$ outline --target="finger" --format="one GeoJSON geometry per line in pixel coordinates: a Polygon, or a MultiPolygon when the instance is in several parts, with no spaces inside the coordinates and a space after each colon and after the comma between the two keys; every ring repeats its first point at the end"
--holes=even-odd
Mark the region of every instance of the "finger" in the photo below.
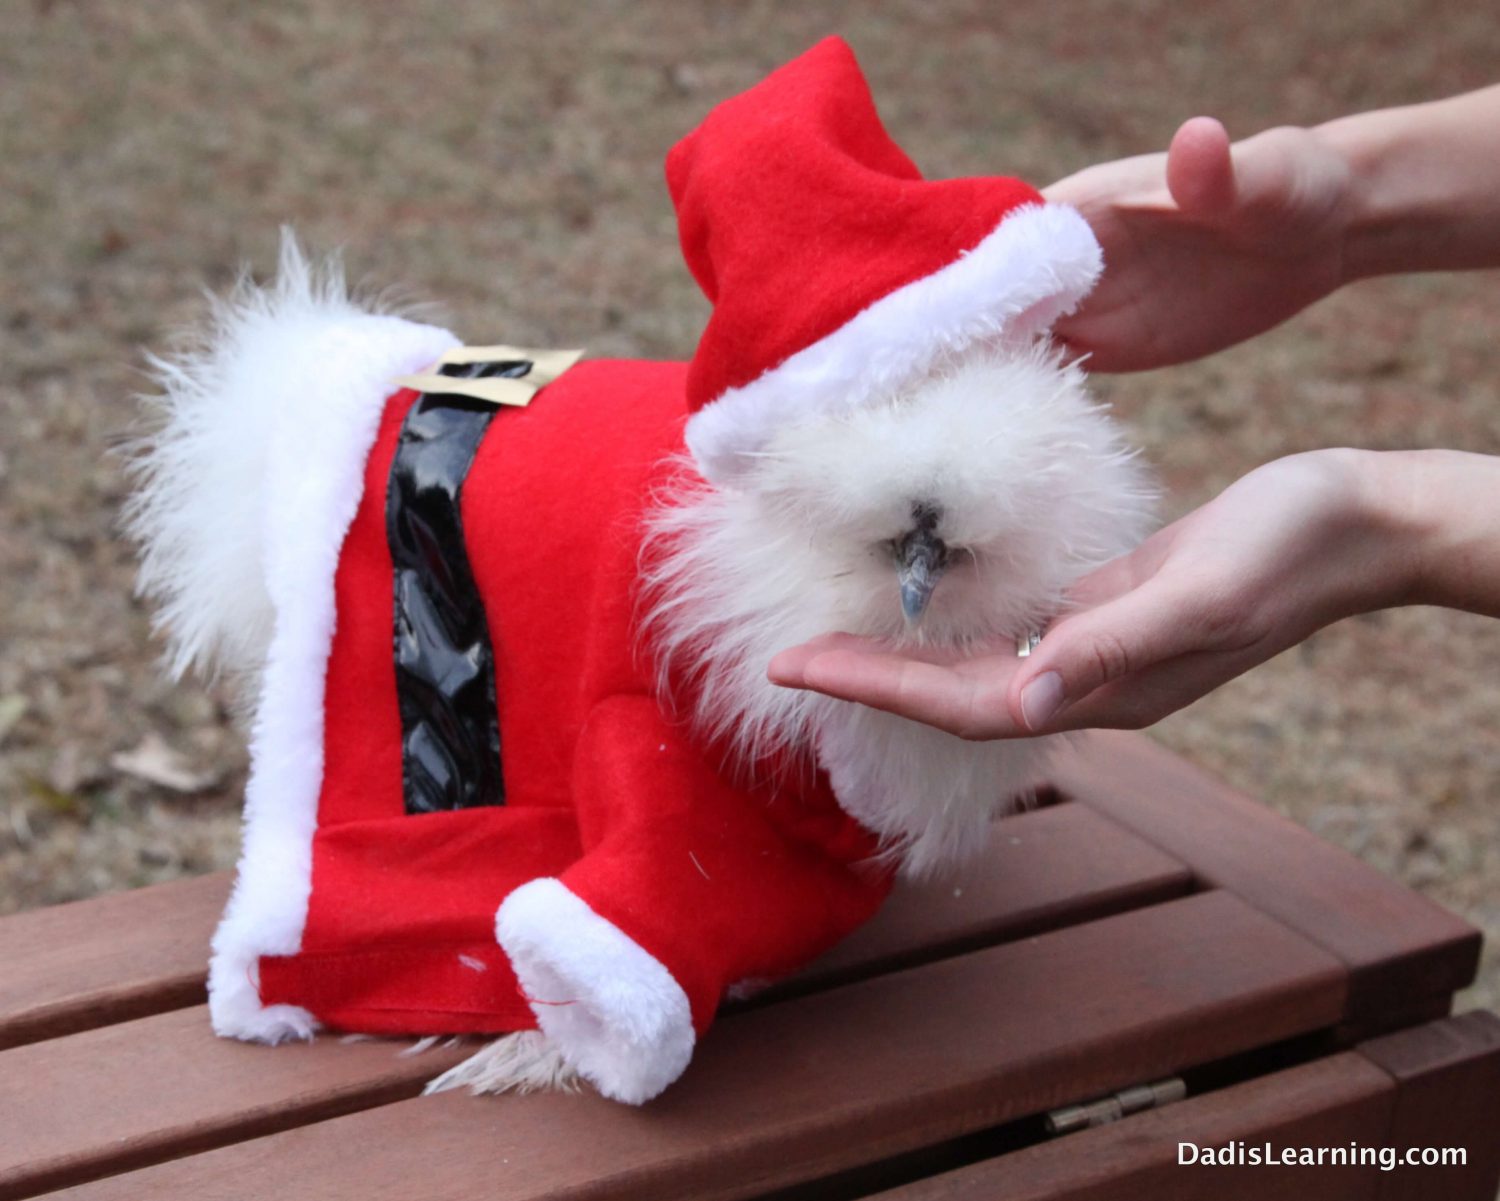
{"type": "Polygon", "coordinates": [[[1266,226],[1284,232],[1289,212],[1304,211],[1309,204],[1320,214],[1342,194],[1342,182],[1334,178],[1346,169],[1341,161],[1331,155],[1312,131],[1282,126],[1259,134],[1235,147],[1236,206],[1239,212],[1266,226]]]}
{"type": "Polygon", "coordinates": [[[1069,612],[1094,608],[1113,601],[1140,586],[1155,570],[1159,563],[1161,556],[1149,542],[1109,561],[1076,580],[1067,590],[1065,599],[1069,612]]]}
{"type": "Polygon", "coordinates": [[[1077,579],[1067,588],[1064,599],[1067,614],[1101,606],[1141,587],[1157,573],[1189,518],[1183,518],[1157,530],[1133,549],[1110,560],[1077,579]]]}
{"type": "Polygon", "coordinates": [[[1283,642],[1267,640],[1232,649],[1188,652],[1162,661],[1098,689],[1062,710],[1049,725],[1049,731],[1077,730],[1096,727],[1142,729],[1186,707],[1285,649],[1283,642]]]}
{"type": "Polygon", "coordinates": [[[807,642],[781,651],[774,656],[768,665],[767,675],[771,682],[787,687],[803,687],[803,671],[808,662],[817,655],[833,649],[875,649],[877,645],[874,640],[847,633],[835,632],[822,635],[807,642]]]}
{"type": "Polygon", "coordinates": [[[1195,117],[1184,123],[1173,137],[1168,151],[1166,171],[1167,184],[1173,198],[1184,213],[1195,216],[1212,216],[1224,213],[1233,208],[1236,196],[1236,184],[1228,134],[1221,122],[1209,117],[1195,117]]]}
{"type": "Polygon", "coordinates": [[[935,664],[888,652],[833,650],[815,656],[803,669],[803,686],[840,699],[852,701],[918,721],[966,738],[993,738],[1021,735],[1004,704],[1005,688],[1019,661],[1000,658],[982,661],[980,671],[959,672],[946,665],[935,664]]]}
{"type": "Polygon", "coordinates": [[[1015,723],[1034,733],[1052,730],[1060,713],[1095,690],[1169,658],[1196,649],[1191,597],[1154,580],[1106,604],[1063,617],[1046,635],[1009,686],[1005,704],[1015,723]]]}
{"type": "Polygon", "coordinates": [[[1042,194],[1048,202],[1069,205],[1084,212],[1121,205],[1154,204],[1170,207],[1171,199],[1163,185],[1164,153],[1153,153],[1087,167],[1042,189],[1042,194]]]}
{"type": "Polygon", "coordinates": [[[891,653],[903,658],[935,664],[950,665],[970,659],[990,648],[983,644],[966,649],[934,645],[906,646],[894,652],[889,642],[872,637],[839,632],[821,635],[804,643],[778,653],[768,665],[767,673],[772,682],[786,686],[799,687],[807,663],[813,658],[831,650],[848,650],[854,652],[891,653]]]}

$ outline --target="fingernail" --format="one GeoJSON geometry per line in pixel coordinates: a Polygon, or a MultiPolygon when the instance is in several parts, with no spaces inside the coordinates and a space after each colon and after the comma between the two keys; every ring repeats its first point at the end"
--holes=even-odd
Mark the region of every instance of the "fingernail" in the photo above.
{"type": "Polygon", "coordinates": [[[802,672],[795,670],[797,657],[789,652],[780,652],[768,663],[767,676],[771,682],[784,686],[799,686],[802,682],[802,672]]]}
{"type": "Polygon", "coordinates": [[[1064,701],[1063,681],[1056,671],[1047,671],[1026,684],[1021,693],[1021,706],[1023,721],[1028,730],[1036,731],[1045,725],[1060,709],[1064,701]]]}

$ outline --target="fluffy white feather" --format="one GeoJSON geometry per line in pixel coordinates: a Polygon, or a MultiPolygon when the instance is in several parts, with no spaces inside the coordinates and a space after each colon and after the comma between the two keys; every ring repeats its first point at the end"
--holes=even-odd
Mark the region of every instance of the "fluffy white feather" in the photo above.
{"type": "Polygon", "coordinates": [[[658,657],[662,680],[686,680],[700,732],[731,747],[737,764],[746,770],[789,748],[816,752],[845,808],[880,835],[910,874],[924,874],[984,845],[984,825],[1035,776],[1035,757],[1044,741],[976,744],[897,717],[767,682],[766,665],[775,652],[831,630],[967,650],[1006,645],[1058,614],[1066,587],[1086,571],[1136,544],[1150,524],[1154,490],[1111,418],[1088,397],[1082,372],[1043,342],[1011,342],[955,359],[923,380],[852,411],[814,415],[779,429],[732,485],[709,488],[685,470],[679,487],[655,509],[645,565],[648,603],[642,627],[658,657]],[[939,533],[959,554],[938,585],[920,625],[909,630],[903,616],[888,544],[910,526],[916,503],[942,511],[939,533]]]}
{"type": "Polygon", "coordinates": [[[295,436],[298,417],[321,406],[317,389],[366,375],[367,341],[387,342],[398,359],[422,366],[457,341],[450,334],[385,313],[375,297],[350,297],[338,259],[309,262],[289,230],[284,230],[275,282],[262,288],[245,275],[225,298],[208,294],[208,319],[199,327],[180,333],[173,353],[148,358],[157,391],[140,397],[153,429],[135,443],[131,464],[136,486],[125,510],[126,531],[143,547],[137,590],[154,603],[156,628],[167,638],[171,671],[178,676],[190,668],[253,675],[264,665],[276,617],[267,584],[269,454],[277,436],[295,436]]]}
{"type": "Polygon", "coordinates": [[[465,1087],[475,1093],[526,1093],[538,1091],[578,1091],[580,1076],[564,1056],[562,1051],[541,1032],[528,1030],[501,1037],[428,1083],[423,1094],[431,1094],[465,1087]]]}

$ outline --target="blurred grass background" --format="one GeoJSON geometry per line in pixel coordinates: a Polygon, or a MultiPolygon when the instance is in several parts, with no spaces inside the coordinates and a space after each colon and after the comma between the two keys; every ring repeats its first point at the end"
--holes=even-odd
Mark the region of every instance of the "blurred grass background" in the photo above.
{"type": "MultiPolygon", "coordinates": [[[[439,302],[439,315],[468,339],[587,346],[594,355],[687,356],[708,311],[680,262],[660,165],[666,149],[713,105],[832,31],[854,43],[891,130],[929,175],[1015,173],[1041,184],[1096,161],[1163,148],[1181,118],[1212,112],[1236,135],[1469,90],[1500,77],[1500,21],[1472,0],[1347,0],[1342,4],[1187,5],[1159,0],[909,0],[886,3],[520,2],[424,4],[159,0],[149,5],[13,0],[0,9],[0,769],[0,912],[227,866],[234,859],[244,749],[216,690],[161,680],[147,615],[131,597],[132,555],[115,530],[125,482],[111,449],[132,427],[143,352],[200,312],[202,288],[224,288],[243,262],[267,271],[284,221],[316,249],[344,248],[352,274],[439,302]]],[[[1160,739],[1500,937],[1500,624],[1453,613],[1406,609],[1334,627],[1158,727],[1160,739]]],[[[1320,445],[1445,446],[1500,453],[1500,294],[1494,274],[1376,281],[1347,290],[1265,338],[1197,365],[1097,382],[1170,484],[1174,516],[1265,459],[1320,445]]],[[[1467,1002],[1500,1005],[1500,962],[1493,952],[1467,1002]]]]}

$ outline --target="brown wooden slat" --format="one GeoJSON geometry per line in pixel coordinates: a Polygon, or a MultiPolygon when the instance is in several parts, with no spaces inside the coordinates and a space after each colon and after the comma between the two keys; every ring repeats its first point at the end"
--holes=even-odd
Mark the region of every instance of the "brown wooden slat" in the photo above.
{"type": "Polygon", "coordinates": [[[1384,1143],[1396,1099],[1391,1078],[1354,1052],[1346,1052],[1135,1116],[1114,1124],[1063,1137],[873,1196],[870,1201],[1119,1201],[1123,1198],[1157,1201],[1263,1201],[1270,1197],[1295,1197],[1302,1201],[1371,1201],[1382,1174],[1378,1166],[1262,1166],[1228,1167],[1178,1164],[1179,1142],[1217,1150],[1238,1141],[1257,1146],[1346,1146],[1352,1142],[1377,1147],[1384,1143]]]}
{"type": "MultiPolygon", "coordinates": [[[[875,921],[783,990],[800,992],[922,958],[919,948],[930,948],[926,958],[1184,894],[1192,884],[1191,873],[1179,862],[1087,808],[1065,805],[1021,814],[998,823],[990,853],[954,879],[927,885],[904,887],[875,921]]],[[[218,874],[20,914],[0,920],[0,962],[8,966],[0,982],[0,1049],[202,1002],[209,937],[228,894],[229,876],[218,874]]]]}
{"type": "Polygon", "coordinates": [[[1161,747],[1142,735],[1096,730],[1079,739],[1076,751],[1060,754],[1050,777],[1062,793],[1097,809],[1188,864],[1205,882],[1231,891],[1334,954],[1351,969],[1350,1020],[1360,1021],[1418,997],[1446,995],[1472,982],[1477,966],[1481,934],[1463,921],[1161,747]]]}
{"type": "Polygon", "coordinates": [[[21,913],[0,922],[0,1049],[79,1030],[202,1003],[209,938],[229,890],[229,876],[224,873],[21,913]]]}
{"type": "MultiPolygon", "coordinates": [[[[1179,899],[727,1018],[706,1038],[686,1076],[654,1104],[635,1110],[587,1094],[484,1098],[452,1094],[401,1102],[100,1181],[71,1194],[85,1201],[148,1197],[403,1199],[540,1198],[742,1198],[935,1143],[1047,1108],[1332,1024],[1343,1014],[1347,973],[1333,957],[1226,893],[1213,892],[1179,899]]],[[[134,1078],[150,1057],[122,1051],[114,1089],[68,1119],[69,1141],[54,1140],[54,1165],[64,1156],[78,1177],[104,1170],[120,1130],[161,1130],[164,1122],[134,1078]]],[[[227,1112],[236,1108],[227,1085],[198,1080],[193,1092],[227,1112]]],[[[202,1055],[210,1041],[183,1031],[173,1055],[202,1055]]],[[[76,1091],[77,1081],[53,1084],[49,1102],[76,1091]]]]}
{"type": "Polygon", "coordinates": [[[900,883],[887,905],[874,919],[795,978],[768,990],[756,1000],[800,994],[822,987],[1053,929],[1186,894],[1193,887],[1193,875],[1184,865],[1086,806],[1064,804],[1019,814],[996,823],[987,854],[961,871],[937,881],[900,883]]]}
{"type": "MultiPolygon", "coordinates": [[[[1183,894],[1191,884],[1191,875],[1181,864],[1084,807],[1064,806],[1017,815],[997,825],[990,855],[943,884],[902,885],[883,914],[849,944],[818,963],[788,989],[799,994],[925,959],[1183,894]]],[[[170,945],[142,957],[137,976],[144,977],[152,964],[171,964],[174,972],[163,984],[173,987],[184,977],[201,999],[202,947],[183,949],[173,932],[190,914],[203,930],[210,926],[222,901],[221,880],[180,882],[113,899],[134,901],[141,923],[155,923],[170,945]]],[[[65,941],[87,935],[77,924],[99,906],[87,903],[50,910],[53,938],[65,941]]],[[[118,998],[108,996],[108,970],[119,966],[106,963],[95,969],[92,1015],[105,1022],[122,1007],[118,998]]],[[[157,1041],[178,1038],[179,1026],[171,1024],[136,1030],[131,1037],[157,1041]]],[[[118,1045],[106,1038],[94,1055],[101,1062],[111,1062],[118,1045]]],[[[220,1127],[212,1124],[202,1133],[183,1137],[222,1141],[220,1127]]],[[[147,1141],[145,1150],[126,1151],[154,1158],[157,1144],[147,1141]]],[[[429,1062],[412,1065],[428,1075],[440,1069],[429,1062]]],[[[305,1120],[295,1111],[282,1120],[283,1126],[305,1120]]],[[[30,995],[45,991],[45,981],[38,981],[30,995]]],[[[203,1021],[199,1012],[189,1019],[195,1027],[203,1021]]],[[[224,1079],[218,1087],[233,1087],[233,1079],[224,1079]]]]}
{"type": "Polygon", "coordinates": [[[406,1045],[398,1041],[340,1042],[336,1037],[269,1048],[213,1037],[205,1007],[199,1006],[96,1029],[0,1053],[0,1198],[26,1196],[107,1170],[119,1170],[193,1150],[418,1094],[427,1080],[473,1051],[473,1047],[435,1048],[419,1055],[400,1055],[406,1045]]]}
{"type": "Polygon", "coordinates": [[[1347,1047],[1384,1034],[1425,1024],[1451,1015],[1454,1001],[1452,994],[1439,994],[1432,996],[1416,996],[1381,1011],[1376,1015],[1369,1015],[1340,1023],[1331,1033],[1332,1046],[1347,1047]]]}
{"type": "Polygon", "coordinates": [[[1398,1085],[1394,1117],[1386,1143],[1394,1149],[1464,1147],[1468,1161],[1463,1167],[1426,1165],[1401,1166],[1383,1175],[1377,1201],[1424,1201],[1430,1197],[1450,1201],[1493,1201],[1500,1189],[1500,1018],[1479,1010],[1372,1040],[1357,1048],[1358,1053],[1391,1075],[1398,1085]]]}

